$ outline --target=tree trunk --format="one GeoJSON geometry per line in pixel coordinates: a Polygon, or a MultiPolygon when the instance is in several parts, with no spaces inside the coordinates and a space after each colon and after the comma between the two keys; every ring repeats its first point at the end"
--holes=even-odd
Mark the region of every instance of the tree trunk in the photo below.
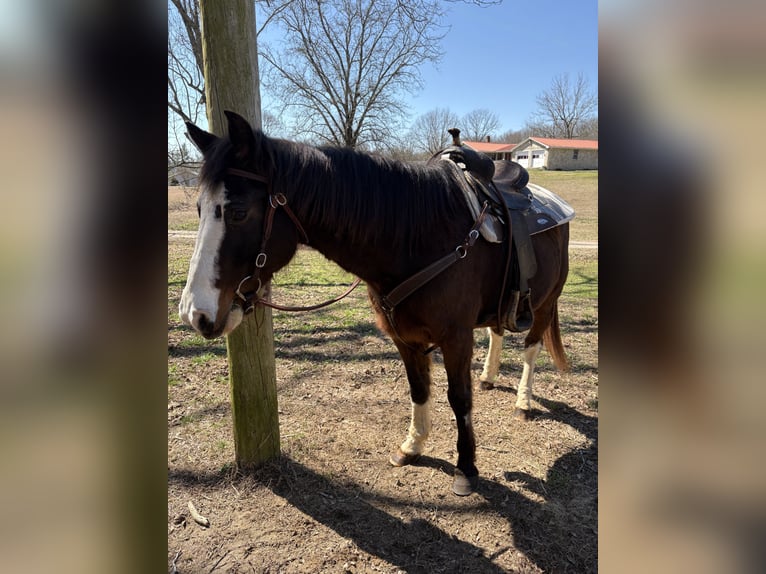
{"type": "MultiPolygon", "coordinates": [[[[251,468],[280,454],[280,443],[271,309],[258,307],[254,312],[246,316],[240,326],[227,336],[227,348],[230,377],[236,461],[239,468],[251,468]]],[[[226,130],[224,110],[234,111],[245,117],[253,127],[261,127],[261,114],[254,3],[250,0],[199,0],[203,37],[203,54],[208,123],[211,132],[221,136],[226,130]]]]}

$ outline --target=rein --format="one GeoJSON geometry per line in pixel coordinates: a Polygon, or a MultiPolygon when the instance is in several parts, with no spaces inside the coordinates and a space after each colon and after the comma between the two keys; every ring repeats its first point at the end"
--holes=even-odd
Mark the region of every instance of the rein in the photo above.
{"type": "Polygon", "coordinates": [[[325,302],[309,306],[284,306],[260,299],[256,302],[263,305],[277,310],[289,312],[303,312],[317,310],[323,308],[339,301],[348,296],[361,282],[361,278],[356,278],[347,291],[341,295],[325,302]]]}
{"type": "Polygon", "coordinates": [[[300,312],[316,310],[330,305],[341,300],[347,296],[362,282],[358,277],[344,294],[319,304],[302,307],[277,305],[261,298],[258,294],[262,287],[260,274],[267,261],[266,245],[271,237],[274,216],[278,208],[282,208],[290,218],[301,235],[304,243],[308,244],[309,240],[306,232],[299,220],[287,203],[287,197],[282,193],[273,193],[270,180],[263,176],[244,170],[229,167],[227,174],[238,176],[264,183],[268,186],[269,204],[260,249],[255,261],[253,274],[247,276],[241,280],[235,293],[245,305],[244,310],[245,315],[253,310],[256,304],[260,304],[278,310],[292,312],[300,312]],[[250,280],[257,281],[257,287],[250,291],[243,293],[242,289],[244,284],[250,280]]]}

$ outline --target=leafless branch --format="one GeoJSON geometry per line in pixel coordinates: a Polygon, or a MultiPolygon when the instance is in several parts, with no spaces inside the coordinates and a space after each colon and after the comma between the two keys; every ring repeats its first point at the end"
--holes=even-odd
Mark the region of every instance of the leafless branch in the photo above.
{"type": "Polygon", "coordinates": [[[447,108],[437,108],[418,117],[412,127],[410,133],[410,139],[417,150],[423,151],[431,155],[444,148],[449,144],[450,138],[447,130],[453,127],[459,127],[460,121],[459,116],[447,108]]]}
{"type": "Polygon", "coordinates": [[[205,101],[204,82],[199,21],[199,10],[197,0],[172,0],[173,7],[168,6],[168,108],[172,115],[183,121],[196,122],[205,109],[205,101]]]}
{"type": "Polygon", "coordinates": [[[580,132],[593,117],[597,108],[597,96],[590,88],[588,83],[583,74],[579,74],[575,83],[570,82],[569,74],[562,74],[554,78],[550,88],[537,96],[537,103],[539,107],[537,114],[531,119],[530,124],[536,127],[543,133],[536,134],[546,137],[556,137],[570,139],[580,136],[580,132]]]}
{"type": "Polygon", "coordinates": [[[171,574],[178,574],[177,563],[178,558],[181,554],[181,550],[178,550],[172,561],[171,568],[171,574]]]}
{"type": "Polygon", "coordinates": [[[461,127],[463,138],[470,141],[483,141],[489,136],[494,136],[500,126],[500,121],[496,113],[484,108],[471,111],[462,118],[461,127]]]}
{"type": "Polygon", "coordinates": [[[264,65],[264,79],[271,92],[279,95],[282,106],[291,110],[301,125],[301,132],[319,141],[350,147],[361,147],[386,140],[406,115],[405,93],[420,86],[419,66],[424,62],[439,60],[438,44],[445,32],[440,23],[444,12],[436,0],[412,0],[406,3],[393,0],[294,0],[287,5],[279,5],[279,13],[272,19],[285,30],[283,43],[278,46],[261,46],[264,65]]]}

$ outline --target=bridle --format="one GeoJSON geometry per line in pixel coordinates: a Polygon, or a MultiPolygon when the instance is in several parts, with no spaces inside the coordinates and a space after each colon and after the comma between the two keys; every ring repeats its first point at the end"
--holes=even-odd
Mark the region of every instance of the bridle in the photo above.
{"type": "MultiPolygon", "coordinates": [[[[295,312],[316,310],[337,302],[349,295],[361,283],[358,277],[344,294],[322,303],[305,307],[288,307],[275,304],[259,297],[258,293],[263,287],[260,274],[267,261],[266,246],[271,236],[273,221],[276,211],[281,207],[291,219],[302,237],[304,243],[308,244],[309,240],[304,228],[288,204],[286,196],[281,193],[273,193],[271,181],[264,176],[241,169],[228,168],[226,174],[239,176],[266,184],[268,189],[268,207],[260,249],[255,261],[254,272],[240,281],[235,293],[244,304],[244,314],[250,313],[258,303],[278,310],[295,312]],[[257,288],[243,293],[243,285],[250,280],[257,281],[257,288]]],[[[407,346],[413,348],[399,336],[394,317],[394,308],[410,295],[460,260],[465,258],[479,237],[479,230],[483,223],[490,204],[485,201],[480,213],[462,244],[458,245],[454,250],[404,281],[386,295],[379,297],[379,305],[389,322],[397,338],[407,346]]],[[[425,354],[436,348],[432,346],[425,354]]]]}
{"type": "Polygon", "coordinates": [[[261,298],[258,293],[263,286],[260,276],[262,270],[265,266],[268,258],[266,251],[267,243],[271,237],[274,217],[277,210],[281,207],[292,221],[301,236],[303,243],[309,244],[308,235],[295,214],[288,205],[286,196],[282,193],[274,193],[269,179],[264,176],[248,171],[235,168],[227,168],[226,173],[267,184],[268,193],[268,205],[260,248],[255,260],[253,273],[243,278],[239,283],[235,293],[245,306],[243,308],[245,315],[254,310],[255,305],[259,303],[272,308],[284,311],[309,311],[319,309],[341,300],[348,295],[361,283],[361,279],[357,278],[348,290],[340,296],[319,304],[303,307],[281,306],[261,298]],[[251,290],[243,292],[243,285],[250,281],[257,281],[257,286],[251,290]]]}

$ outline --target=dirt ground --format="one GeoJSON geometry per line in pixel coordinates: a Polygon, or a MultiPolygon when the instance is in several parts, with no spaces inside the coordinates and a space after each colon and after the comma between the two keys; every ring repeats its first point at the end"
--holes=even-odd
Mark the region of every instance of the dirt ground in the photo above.
{"type": "MultiPolygon", "coordinates": [[[[479,390],[478,379],[489,342],[484,332],[476,330],[474,364],[474,416],[480,481],[477,492],[463,499],[452,494],[451,487],[456,451],[456,428],[446,395],[446,377],[439,352],[434,352],[433,431],[425,455],[415,467],[393,468],[387,457],[403,440],[409,423],[410,407],[405,371],[392,343],[375,328],[363,288],[328,310],[298,315],[273,313],[282,456],[254,472],[240,473],[233,465],[234,451],[225,342],[203,340],[181,323],[175,313],[194,239],[182,238],[169,241],[168,416],[168,571],[182,574],[259,572],[314,573],[399,572],[448,573],[520,572],[583,573],[597,572],[597,526],[598,326],[597,299],[565,294],[560,302],[563,337],[572,366],[571,373],[557,372],[544,351],[539,357],[534,390],[535,419],[526,423],[511,418],[521,369],[522,335],[507,335],[499,379],[494,391],[479,390]],[[209,528],[195,524],[186,505],[191,501],[210,522],[209,528]]],[[[291,302],[323,300],[341,291],[331,282],[309,286],[291,302]]],[[[590,265],[597,259],[597,250],[571,252],[572,264],[590,265]]],[[[598,281],[580,272],[569,275],[572,282],[598,281]]]]}

